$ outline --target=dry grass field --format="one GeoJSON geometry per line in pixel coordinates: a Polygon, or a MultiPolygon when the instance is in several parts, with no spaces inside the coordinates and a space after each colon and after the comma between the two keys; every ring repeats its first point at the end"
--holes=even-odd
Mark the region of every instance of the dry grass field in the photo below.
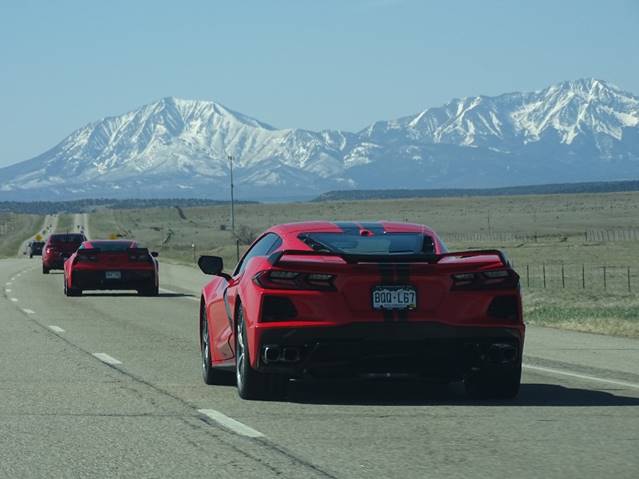
{"type": "Polygon", "coordinates": [[[17,251],[24,239],[36,234],[43,223],[44,217],[40,215],[17,214],[11,213],[0,213],[0,258],[12,257],[16,255],[17,251]]]}
{"type": "MultiPolygon", "coordinates": [[[[532,324],[554,325],[558,327],[639,337],[639,301],[635,298],[639,287],[639,193],[447,198],[434,198],[341,202],[236,205],[236,230],[242,252],[252,237],[273,224],[314,219],[349,220],[397,220],[428,224],[436,230],[452,250],[483,248],[499,248],[506,251],[522,277],[527,321],[532,324]]],[[[136,238],[152,249],[159,251],[162,258],[193,264],[193,258],[202,253],[221,255],[230,270],[236,259],[236,238],[230,231],[229,206],[194,208],[162,208],[138,210],[100,210],[90,215],[90,229],[93,237],[107,237],[113,234],[136,238]]]]}

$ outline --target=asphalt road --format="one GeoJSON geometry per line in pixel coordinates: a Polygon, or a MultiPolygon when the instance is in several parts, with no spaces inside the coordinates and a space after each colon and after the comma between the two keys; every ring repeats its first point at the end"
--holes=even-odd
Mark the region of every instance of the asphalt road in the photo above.
{"type": "Polygon", "coordinates": [[[63,296],[62,274],[41,275],[39,259],[0,260],[0,477],[92,477],[282,477],[291,478],[560,477],[564,478],[637,477],[639,462],[639,341],[534,328],[528,330],[524,384],[516,402],[474,402],[467,400],[460,385],[428,387],[399,383],[293,385],[286,402],[250,402],[239,400],[233,384],[213,387],[202,384],[197,337],[198,288],[207,279],[192,268],[161,263],[161,296],[148,298],[129,294],[86,294],[75,299],[63,296]]]}

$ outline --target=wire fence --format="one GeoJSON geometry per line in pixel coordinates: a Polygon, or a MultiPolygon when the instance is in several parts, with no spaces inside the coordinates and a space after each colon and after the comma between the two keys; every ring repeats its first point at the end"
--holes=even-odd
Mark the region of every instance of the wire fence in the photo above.
{"type": "Polygon", "coordinates": [[[581,236],[586,243],[630,241],[639,241],[639,228],[632,228],[630,229],[593,229],[585,230],[581,233],[576,232],[566,233],[530,233],[483,231],[485,232],[449,232],[441,234],[445,241],[450,242],[512,242],[535,243],[543,241],[566,241],[568,237],[581,236]]]}
{"type": "Polygon", "coordinates": [[[639,267],[612,265],[575,264],[542,264],[535,264],[515,265],[515,269],[520,276],[520,283],[527,288],[558,289],[579,289],[606,290],[612,292],[630,292],[639,290],[639,267]]]}

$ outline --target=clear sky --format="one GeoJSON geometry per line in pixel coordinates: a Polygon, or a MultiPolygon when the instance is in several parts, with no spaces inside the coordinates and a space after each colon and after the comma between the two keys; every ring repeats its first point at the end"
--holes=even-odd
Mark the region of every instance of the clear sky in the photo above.
{"type": "Polygon", "coordinates": [[[356,132],[376,120],[396,118],[442,104],[454,97],[540,89],[557,81],[593,76],[608,81],[639,95],[639,0],[428,1],[424,0],[294,0],[162,1],[158,0],[58,1],[1,0],[0,9],[0,166],[28,159],[57,144],[65,136],[90,121],[126,112],[165,96],[212,100],[277,127],[340,128],[356,132]]]}

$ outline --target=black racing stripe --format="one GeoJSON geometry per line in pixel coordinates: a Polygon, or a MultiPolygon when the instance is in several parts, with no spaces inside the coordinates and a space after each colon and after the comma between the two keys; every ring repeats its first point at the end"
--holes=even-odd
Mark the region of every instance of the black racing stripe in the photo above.
{"type": "Polygon", "coordinates": [[[357,223],[353,222],[335,222],[334,224],[344,232],[344,233],[349,234],[357,235],[360,231],[360,228],[357,223]]]}
{"type": "Polygon", "coordinates": [[[381,235],[385,233],[385,230],[383,226],[380,222],[362,222],[364,223],[359,223],[359,226],[363,229],[371,231],[374,235],[381,235]]]}
{"type": "MultiPolygon", "coordinates": [[[[410,280],[410,264],[396,264],[395,267],[396,280],[399,285],[408,285],[410,280]]],[[[397,312],[398,317],[398,321],[402,322],[408,320],[409,309],[402,309],[397,312]]]]}
{"type": "MultiPolygon", "coordinates": [[[[391,264],[387,264],[381,263],[379,265],[380,273],[381,285],[386,285],[393,284],[394,280],[394,272],[395,266],[391,264]]],[[[382,309],[383,317],[384,322],[392,322],[394,319],[394,311],[384,309],[383,311],[382,309]]]]}

